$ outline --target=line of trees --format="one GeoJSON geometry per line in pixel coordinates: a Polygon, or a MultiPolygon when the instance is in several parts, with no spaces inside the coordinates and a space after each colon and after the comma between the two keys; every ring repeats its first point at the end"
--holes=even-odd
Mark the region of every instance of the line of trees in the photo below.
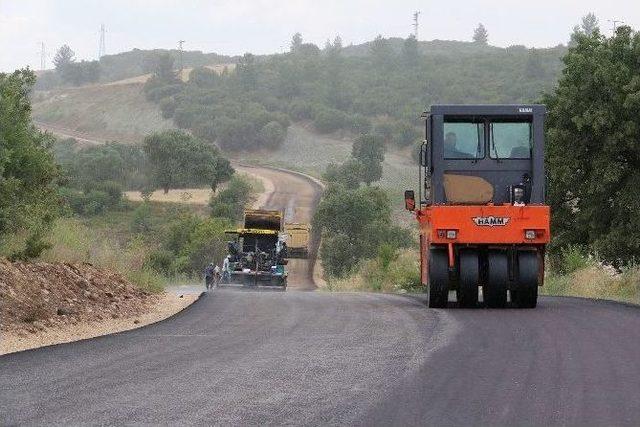
{"type": "Polygon", "coordinates": [[[63,178],[60,193],[64,202],[75,213],[86,215],[95,215],[121,206],[123,189],[140,190],[148,194],[158,188],[167,193],[170,189],[196,187],[205,185],[211,187],[214,192],[220,184],[229,180],[234,172],[228,160],[222,156],[217,148],[202,142],[187,133],[177,130],[169,130],[152,134],[146,137],[142,147],[120,144],[113,142],[102,145],[78,149],[74,140],[59,141],[53,148],[57,162],[62,166],[63,178]]]}
{"type": "Polygon", "coordinates": [[[204,67],[193,69],[188,82],[183,82],[176,77],[171,56],[167,55],[157,65],[153,76],[144,87],[148,99],[158,103],[165,118],[172,118],[178,127],[191,130],[195,135],[228,150],[275,149],[281,144],[291,121],[311,122],[318,133],[345,132],[351,135],[371,133],[399,146],[409,146],[418,139],[421,131],[418,115],[429,104],[438,102],[459,103],[511,103],[529,101],[538,97],[543,90],[552,88],[560,69],[559,57],[565,48],[545,49],[528,49],[516,46],[506,49],[487,46],[488,33],[481,24],[474,33],[474,43],[452,42],[430,42],[427,49],[412,36],[405,39],[387,39],[379,36],[365,46],[344,48],[340,38],[327,42],[323,49],[305,41],[299,32],[292,37],[290,53],[259,57],[248,53],[239,59],[234,71],[227,70],[220,75],[204,67]]]}

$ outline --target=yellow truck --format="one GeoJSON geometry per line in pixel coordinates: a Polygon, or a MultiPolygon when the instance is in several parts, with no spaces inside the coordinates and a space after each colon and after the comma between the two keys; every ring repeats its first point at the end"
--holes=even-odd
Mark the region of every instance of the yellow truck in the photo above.
{"type": "Polygon", "coordinates": [[[287,237],[286,244],[287,242],[287,252],[289,258],[307,258],[308,256],[309,249],[308,249],[310,237],[310,228],[309,224],[299,223],[285,223],[284,228],[284,233],[287,237]]]}

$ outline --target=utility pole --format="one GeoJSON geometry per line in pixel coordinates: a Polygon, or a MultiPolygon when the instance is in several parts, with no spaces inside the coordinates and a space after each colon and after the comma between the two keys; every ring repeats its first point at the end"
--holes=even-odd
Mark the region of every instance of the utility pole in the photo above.
{"type": "Polygon", "coordinates": [[[180,76],[182,76],[183,66],[183,45],[185,42],[185,40],[179,40],[178,42],[180,57],[180,76]]]}
{"type": "Polygon", "coordinates": [[[615,36],[615,33],[619,24],[625,24],[625,22],[620,20],[612,19],[614,20],[609,20],[607,21],[612,23],[612,31],[614,34],[615,36]]]}
{"type": "Polygon", "coordinates": [[[105,39],[105,32],[106,32],[104,24],[101,24],[100,31],[99,48],[98,55],[98,59],[99,59],[106,54],[105,39]]]}
{"type": "Polygon", "coordinates": [[[41,71],[44,71],[46,68],[46,51],[44,42],[41,42],[40,61],[40,67],[41,71]]]}
{"type": "Polygon", "coordinates": [[[413,22],[414,31],[414,35],[417,41],[418,37],[419,17],[419,16],[421,12],[420,11],[416,11],[413,15],[413,19],[414,23],[413,22]]]}

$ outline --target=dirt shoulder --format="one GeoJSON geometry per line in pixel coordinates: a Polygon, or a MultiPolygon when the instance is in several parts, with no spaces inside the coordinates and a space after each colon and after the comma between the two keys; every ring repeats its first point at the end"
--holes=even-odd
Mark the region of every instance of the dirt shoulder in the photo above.
{"type": "Polygon", "coordinates": [[[0,259],[0,354],[94,337],[135,328],[161,320],[178,312],[196,300],[198,295],[153,294],[140,289],[116,273],[96,268],[87,264],[39,263],[10,262],[0,259]]]}

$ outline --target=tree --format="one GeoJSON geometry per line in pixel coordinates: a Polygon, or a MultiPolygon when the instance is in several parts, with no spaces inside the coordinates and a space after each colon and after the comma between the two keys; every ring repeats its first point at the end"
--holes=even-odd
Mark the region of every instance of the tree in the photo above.
{"type": "Polygon", "coordinates": [[[241,219],[244,209],[251,195],[252,188],[250,184],[246,179],[234,175],[229,181],[227,186],[213,197],[210,200],[209,205],[211,208],[211,217],[226,218],[234,222],[241,219]]]}
{"type": "Polygon", "coordinates": [[[220,155],[217,155],[215,162],[213,171],[210,174],[208,180],[211,187],[214,192],[216,192],[219,184],[223,183],[227,181],[232,177],[235,172],[228,159],[225,158],[220,155]]]}
{"type": "Polygon", "coordinates": [[[29,95],[36,80],[34,73],[26,68],[9,74],[0,73],[0,241],[8,235],[26,230],[28,235],[24,248],[14,255],[21,258],[35,257],[47,247],[42,241],[46,230],[50,225],[58,212],[58,202],[56,194],[56,181],[58,174],[50,149],[53,142],[52,137],[37,130],[33,125],[31,119],[31,107],[29,95]]]}
{"type": "Polygon", "coordinates": [[[531,78],[543,78],[545,74],[545,71],[542,65],[541,59],[539,53],[535,48],[531,48],[528,53],[527,60],[525,67],[525,76],[531,78]]]}
{"type": "Polygon", "coordinates": [[[338,34],[338,36],[336,36],[333,42],[333,47],[332,45],[333,50],[337,51],[339,52],[343,47],[343,43],[341,38],[338,34]]]}
{"type": "Polygon", "coordinates": [[[249,53],[245,53],[242,58],[240,58],[237,64],[236,71],[242,86],[245,90],[251,90],[256,88],[257,82],[257,74],[255,58],[253,54],[249,53]]]}
{"type": "MultiPolygon", "coordinates": [[[[378,246],[385,243],[394,243],[388,239],[394,235],[390,217],[391,213],[390,203],[387,195],[381,189],[373,187],[363,187],[352,189],[348,189],[341,185],[330,185],[317,209],[314,219],[314,227],[323,233],[322,243],[320,253],[325,271],[330,277],[344,277],[351,271],[361,259],[372,258],[376,256],[378,246]]],[[[407,233],[402,233],[403,238],[407,233]]]]}
{"type": "Polygon", "coordinates": [[[57,72],[61,73],[71,64],[75,62],[75,54],[73,50],[69,46],[65,44],[58,49],[54,57],[53,62],[55,66],[57,72]]]}
{"type": "Polygon", "coordinates": [[[416,37],[412,33],[403,43],[402,52],[402,56],[405,63],[412,66],[418,64],[419,54],[418,47],[418,43],[416,37]]]}
{"type": "Polygon", "coordinates": [[[473,40],[474,42],[479,44],[486,45],[488,44],[488,32],[482,23],[479,23],[477,27],[475,28],[473,36],[473,40]]]}
{"type": "Polygon", "coordinates": [[[640,191],[640,117],[637,113],[640,107],[640,34],[633,32],[628,26],[618,27],[614,37],[606,38],[596,30],[590,35],[582,34],[563,59],[565,68],[555,91],[543,100],[548,105],[547,128],[547,162],[549,174],[548,200],[552,207],[552,224],[555,236],[554,249],[571,244],[588,246],[597,252],[601,258],[618,266],[640,257],[640,191]]]}
{"type": "Polygon", "coordinates": [[[378,35],[371,43],[370,47],[370,51],[375,64],[382,67],[391,65],[393,61],[393,51],[390,45],[388,40],[382,37],[382,35],[378,35]]]}
{"type": "Polygon", "coordinates": [[[384,160],[384,154],[385,148],[382,140],[371,134],[363,134],[354,141],[352,148],[352,157],[361,163],[361,180],[368,185],[375,181],[378,181],[382,176],[382,163],[384,160]]]}
{"type": "Polygon", "coordinates": [[[215,191],[218,184],[229,179],[233,171],[226,159],[220,159],[220,155],[215,147],[204,144],[185,132],[174,130],[169,130],[152,134],[146,137],[144,141],[144,150],[148,159],[149,175],[149,183],[154,187],[161,187],[166,194],[171,188],[182,188],[186,186],[207,184],[215,191]]]}
{"type": "Polygon", "coordinates": [[[597,18],[594,13],[589,13],[582,18],[581,27],[582,30],[585,35],[589,36],[593,35],[596,30],[599,30],[599,23],[597,18]]]}
{"type": "Polygon", "coordinates": [[[583,17],[582,17],[580,26],[576,25],[573,29],[573,32],[570,39],[569,46],[576,46],[579,36],[585,36],[589,37],[599,30],[599,23],[597,18],[594,13],[589,13],[583,17]]]}
{"type": "Polygon", "coordinates": [[[260,138],[263,144],[266,148],[274,149],[280,146],[284,140],[286,136],[286,131],[281,124],[276,121],[271,121],[262,128],[260,132],[260,138]]]}
{"type": "Polygon", "coordinates": [[[352,189],[358,188],[362,181],[363,167],[362,163],[354,159],[350,159],[339,165],[332,163],[328,165],[323,176],[324,179],[327,183],[343,185],[345,188],[352,189]]]}
{"type": "Polygon", "coordinates": [[[196,67],[190,72],[189,77],[189,82],[192,83],[201,88],[209,88],[214,87],[220,78],[218,74],[215,71],[205,67],[196,67]]]}
{"type": "MultiPolygon", "coordinates": [[[[96,183],[107,181],[114,181],[130,189],[139,189],[145,185],[144,171],[145,163],[144,153],[139,146],[119,144],[114,142],[105,143],[107,144],[86,147],[64,158],[58,157],[58,161],[69,179],[67,185],[75,188],[82,189],[89,187],[96,183]]],[[[58,147],[60,143],[55,145],[58,147]]]]}
{"type": "Polygon", "coordinates": [[[292,53],[296,53],[302,45],[303,41],[303,39],[301,33],[297,32],[293,35],[290,50],[292,53]]]}
{"type": "Polygon", "coordinates": [[[154,75],[158,80],[166,82],[171,82],[177,80],[177,75],[173,68],[175,60],[172,55],[166,52],[157,56],[155,59],[154,75]]]}

